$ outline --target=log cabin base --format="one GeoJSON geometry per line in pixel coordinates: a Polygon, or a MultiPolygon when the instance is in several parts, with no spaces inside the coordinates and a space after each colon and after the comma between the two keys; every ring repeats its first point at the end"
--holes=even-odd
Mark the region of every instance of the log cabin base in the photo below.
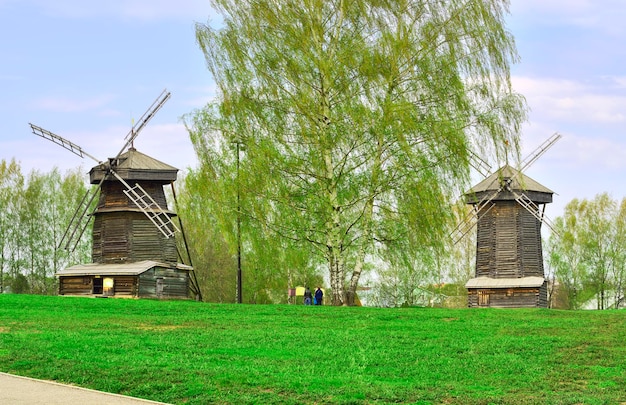
{"type": "Polygon", "coordinates": [[[468,291],[468,307],[522,308],[547,308],[547,283],[543,277],[500,278],[477,277],[469,280],[466,284],[468,291]]]}
{"type": "Polygon", "coordinates": [[[138,262],[132,262],[121,264],[109,264],[95,263],[76,265],[61,271],[56,274],[59,279],[59,295],[128,298],[189,299],[189,274],[192,268],[182,264],[172,265],[146,260],[138,262]]]}

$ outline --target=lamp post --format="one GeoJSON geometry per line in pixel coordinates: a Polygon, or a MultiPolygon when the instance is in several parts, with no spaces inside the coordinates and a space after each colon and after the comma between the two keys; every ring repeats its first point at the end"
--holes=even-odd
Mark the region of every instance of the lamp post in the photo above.
{"type": "Polygon", "coordinates": [[[236,293],[237,303],[242,304],[242,277],[241,254],[241,213],[240,190],[240,180],[239,176],[240,170],[240,141],[239,138],[236,142],[236,173],[237,203],[236,226],[237,250],[237,289],[236,293]]]}

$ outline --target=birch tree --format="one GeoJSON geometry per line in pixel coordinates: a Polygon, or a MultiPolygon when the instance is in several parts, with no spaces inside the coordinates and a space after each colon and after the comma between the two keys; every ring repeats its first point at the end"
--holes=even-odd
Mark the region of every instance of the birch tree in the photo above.
{"type": "Polygon", "coordinates": [[[0,163],[0,293],[4,292],[6,288],[6,282],[9,278],[11,265],[10,260],[15,233],[15,225],[17,222],[17,213],[15,207],[15,203],[19,196],[23,181],[19,164],[14,160],[8,162],[3,159],[0,163]]]}
{"type": "Polygon", "coordinates": [[[591,299],[595,299],[596,310],[617,307],[624,301],[624,285],[626,262],[626,198],[619,204],[607,194],[598,194],[593,200],[581,200],[575,199],[566,205],[564,216],[556,219],[555,224],[558,234],[551,236],[547,245],[549,263],[555,270],[557,279],[567,294],[570,309],[580,308],[591,299]]]}
{"type": "MultiPolygon", "coordinates": [[[[334,305],[352,304],[365,265],[374,259],[388,262],[381,252],[417,252],[423,248],[435,251],[443,246],[451,216],[450,200],[468,185],[470,151],[484,157],[518,152],[518,129],[525,116],[524,100],[510,89],[509,67],[517,58],[513,39],[503,25],[509,2],[496,0],[354,0],[213,0],[213,5],[223,16],[223,24],[216,28],[200,23],[196,29],[197,39],[219,90],[216,100],[188,120],[191,136],[200,158],[222,153],[225,143],[245,142],[248,179],[259,178],[249,215],[275,236],[305,247],[321,263],[325,263],[334,305]]],[[[212,161],[205,161],[207,170],[212,170],[212,161]]]]}

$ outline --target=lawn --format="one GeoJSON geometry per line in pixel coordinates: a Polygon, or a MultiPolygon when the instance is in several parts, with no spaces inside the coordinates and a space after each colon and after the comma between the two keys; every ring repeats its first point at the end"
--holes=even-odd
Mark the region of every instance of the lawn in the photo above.
{"type": "Polygon", "coordinates": [[[395,309],[268,305],[211,304],[188,301],[124,300],[16,295],[0,295],[0,371],[83,386],[94,389],[177,404],[385,404],[394,403],[433,404],[626,404],[626,311],[589,311],[399,308],[395,309]]]}

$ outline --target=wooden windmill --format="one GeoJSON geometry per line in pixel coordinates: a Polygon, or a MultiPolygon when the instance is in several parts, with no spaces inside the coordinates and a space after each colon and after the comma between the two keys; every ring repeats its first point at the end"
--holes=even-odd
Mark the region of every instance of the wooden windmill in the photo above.
{"type": "Polygon", "coordinates": [[[476,225],[476,263],[475,276],[465,284],[468,291],[468,307],[547,307],[547,284],[544,273],[541,237],[541,225],[545,224],[552,229],[551,223],[545,215],[545,205],[552,202],[553,191],[522,173],[533,163],[562,136],[556,133],[547,140],[522,162],[520,171],[506,164],[479,183],[465,194],[466,203],[474,207],[473,222],[465,223],[465,231],[459,230],[459,239],[476,225]]]}
{"type": "Polygon", "coordinates": [[[139,152],[134,147],[134,141],[141,130],[170,97],[170,93],[164,90],[125,138],[125,144],[116,156],[102,162],[86,152],[79,146],[43,128],[30,124],[33,133],[57,144],[82,158],[89,157],[98,164],[89,171],[91,184],[98,185],[85,195],[61,241],[62,247],[68,250],[74,250],[92,218],[92,263],[76,265],[58,272],[60,295],[83,295],[129,297],[187,298],[190,291],[199,299],[200,293],[192,266],[177,262],[180,256],[174,236],[179,229],[171,219],[177,214],[167,208],[164,186],[176,180],[178,169],[139,152]],[[99,196],[95,210],[89,213],[96,196],[99,196]]]}

